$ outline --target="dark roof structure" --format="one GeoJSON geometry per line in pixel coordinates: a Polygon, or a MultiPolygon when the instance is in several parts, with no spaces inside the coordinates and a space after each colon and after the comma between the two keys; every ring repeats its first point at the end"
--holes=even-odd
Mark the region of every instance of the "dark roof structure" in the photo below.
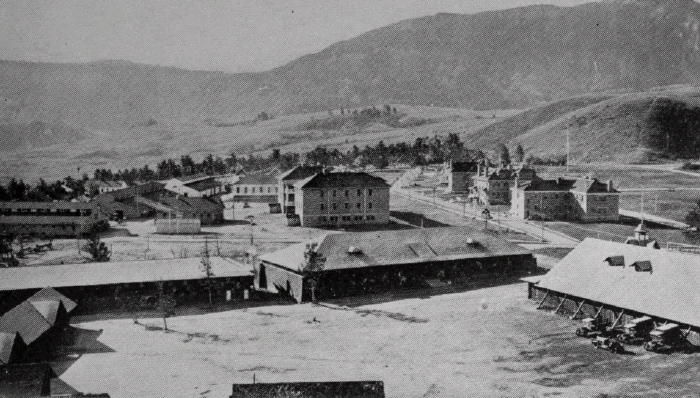
{"type": "Polygon", "coordinates": [[[598,180],[594,178],[579,178],[575,179],[572,188],[573,191],[589,193],[617,193],[618,191],[614,189],[608,189],[613,187],[605,183],[603,183],[598,180]]]}
{"type": "Polygon", "coordinates": [[[470,162],[466,161],[456,162],[452,161],[450,165],[449,170],[452,172],[478,172],[478,162],[470,162]]]}
{"type": "Polygon", "coordinates": [[[553,179],[546,179],[536,178],[531,181],[523,185],[525,191],[559,191],[563,192],[570,191],[573,186],[574,186],[575,180],[561,178],[553,179]]]}
{"type": "MultiPolygon", "coordinates": [[[[525,255],[531,253],[515,244],[469,227],[441,227],[435,228],[396,230],[350,233],[330,233],[321,238],[316,249],[326,260],[323,269],[332,270],[416,263],[432,261],[444,261],[514,255],[525,255]]],[[[304,262],[305,243],[301,243],[270,253],[260,256],[260,260],[298,272],[304,262]]]]}
{"type": "Polygon", "coordinates": [[[31,364],[19,364],[4,366],[0,370],[0,397],[25,398],[33,398],[51,396],[51,378],[57,376],[47,363],[33,363],[31,364]]]}
{"type": "Polygon", "coordinates": [[[243,177],[232,185],[276,185],[278,181],[276,177],[272,175],[264,174],[250,174],[243,177]]]}
{"type": "Polygon", "coordinates": [[[343,188],[347,187],[372,188],[388,188],[389,186],[384,179],[364,172],[332,172],[330,173],[320,173],[299,182],[294,186],[302,189],[325,188],[343,188]]]}
{"type": "Polygon", "coordinates": [[[545,275],[523,278],[528,282],[535,283],[537,287],[611,306],[696,327],[700,325],[700,256],[692,254],[662,250],[602,240],[587,238],[575,248],[545,275]],[[615,260],[614,265],[605,260],[615,257],[623,257],[625,266],[619,266],[620,260],[615,260]]]}
{"type": "Polygon", "coordinates": [[[317,165],[313,166],[309,165],[301,165],[293,168],[284,172],[277,177],[281,181],[288,181],[299,180],[307,178],[315,174],[323,172],[324,168],[323,166],[317,165]]]}
{"type": "Polygon", "coordinates": [[[232,394],[229,398],[281,398],[294,397],[351,398],[361,397],[364,398],[381,398],[385,397],[383,381],[340,381],[338,382],[298,382],[274,383],[234,384],[232,387],[232,394]]]}
{"type": "Polygon", "coordinates": [[[164,196],[159,199],[159,203],[169,207],[177,211],[213,212],[222,212],[224,207],[222,203],[208,198],[199,197],[169,196],[164,196]]]}
{"type": "MultiPolygon", "coordinates": [[[[46,202],[20,201],[12,202],[2,201],[4,202],[0,202],[0,208],[12,208],[35,209],[53,209],[74,210],[91,209],[95,210],[99,208],[97,205],[92,203],[60,201],[46,202]]],[[[36,215],[32,213],[27,213],[27,215],[36,215]]]]}

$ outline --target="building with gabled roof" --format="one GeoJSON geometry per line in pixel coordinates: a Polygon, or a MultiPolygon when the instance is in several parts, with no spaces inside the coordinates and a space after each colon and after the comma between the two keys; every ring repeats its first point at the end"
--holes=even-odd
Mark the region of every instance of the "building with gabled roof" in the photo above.
{"type": "MultiPolygon", "coordinates": [[[[401,287],[421,286],[428,279],[457,279],[480,275],[524,275],[535,270],[535,260],[528,250],[490,234],[465,227],[442,227],[435,228],[346,233],[329,233],[314,243],[313,251],[324,259],[321,274],[322,296],[335,296],[362,293],[371,289],[384,290],[401,287]]],[[[287,293],[299,302],[308,298],[308,288],[305,284],[305,255],[311,246],[301,243],[259,257],[260,262],[256,266],[255,286],[262,290],[287,293]]]]}
{"type": "Polygon", "coordinates": [[[239,202],[277,203],[279,190],[277,177],[271,174],[261,173],[256,174],[249,174],[244,176],[231,186],[231,193],[234,201],[239,202]]]}
{"type": "MultiPolygon", "coordinates": [[[[158,292],[158,284],[162,283],[166,290],[175,292],[176,299],[182,302],[198,302],[208,299],[206,275],[203,270],[201,257],[130,261],[112,261],[104,263],[87,263],[26,267],[0,268],[0,304],[8,303],[17,304],[20,300],[24,303],[41,307],[43,312],[50,316],[49,308],[41,303],[47,300],[59,300],[66,312],[72,312],[78,304],[81,313],[88,313],[106,311],[131,301],[140,308],[147,309],[154,306],[158,292]],[[62,296],[57,298],[51,289],[62,296]],[[46,290],[45,286],[53,287],[46,290]]],[[[226,297],[229,290],[232,299],[241,298],[244,290],[252,284],[252,266],[227,258],[211,256],[209,260],[212,274],[211,279],[214,300],[221,301],[226,297]]]]}
{"type": "Polygon", "coordinates": [[[95,224],[107,221],[107,217],[98,205],[91,203],[58,201],[50,202],[41,202],[20,201],[16,202],[0,202],[0,234],[16,234],[53,237],[74,237],[79,234],[87,233],[95,224]]]}
{"type": "Polygon", "coordinates": [[[295,195],[295,212],[302,226],[329,226],[333,227],[345,225],[378,224],[385,224],[389,222],[389,186],[384,179],[362,172],[332,172],[328,173],[319,173],[299,181],[294,185],[295,195]]]}
{"type": "Polygon", "coordinates": [[[189,197],[211,197],[222,193],[223,189],[222,185],[219,181],[216,176],[209,175],[202,173],[192,175],[172,178],[164,182],[164,188],[169,191],[182,196],[189,197]]]}
{"type": "Polygon", "coordinates": [[[87,193],[97,192],[97,194],[101,194],[115,191],[129,187],[125,181],[110,181],[94,180],[90,180],[85,183],[87,193]]]}
{"type": "Polygon", "coordinates": [[[528,181],[524,182],[517,180],[512,189],[511,214],[520,219],[566,220],[590,222],[607,221],[617,221],[619,217],[619,193],[613,186],[612,180],[604,183],[590,177],[572,179],[568,178],[546,179],[536,177],[528,181]]]}
{"type": "Polygon", "coordinates": [[[510,165],[505,165],[500,167],[494,168],[485,163],[479,165],[476,174],[473,178],[474,185],[470,190],[470,198],[480,204],[489,206],[494,205],[506,205],[511,203],[511,188],[516,185],[516,181],[523,182],[529,181],[535,178],[535,171],[528,166],[523,164],[517,167],[510,165]]]}
{"type": "Polygon", "coordinates": [[[308,178],[316,174],[324,171],[324,167],[319,165],[299,165],[282,173],[277,177],[278,181],[278,203],[280,204],[282,212],[286,214],[295,214],[295,196],[297,193],[294,186],[297,182],[308,178]]]}
{"type": "Polygon", "coordinates": [[[530,298],[539,302],[542,307],[557,307],[559,311],[577,316],[601,316],[616,324],[623,324],[636,317],[649,316],[659,322],[671,322],[679,324],[695,345],[700,343],[700,256],[596,239],[587,238],[575,248],[545,275],[525,278],[528,283],[528,294],[530,298]]]}

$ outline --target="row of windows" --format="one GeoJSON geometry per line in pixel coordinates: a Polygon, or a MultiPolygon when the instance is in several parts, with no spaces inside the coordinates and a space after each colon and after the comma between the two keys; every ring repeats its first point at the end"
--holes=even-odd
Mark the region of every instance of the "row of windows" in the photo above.
{"type": "Polygon", "coordinates": [[[0,210],[0,214],[7,216],[18,215],[45,215],[68,216],[90,216],[92,213],[92,209],[54,209],[46,208],[48,209],[36,208],[20,208],[18,209],[4,208],[0,210]]]}
{"type": "MultiPolygon", "coordinates": [[[[277,187],[267,187],[261,186],[257,187],[253,186],[254,187],[250,187],[250,193],[253,194],[257,193],[261,194],[266,193],[272,194],[273,193],[277,193],[278,189],[277,187]]],[[[242,190],[240,186],[236,186],[236,193],[239,194],[243,193],[244,194],[248,194],[249,190],[247,186],[244,186],[242,190]]]]}
{"type": "MultiPolygon", "coordinates": [[[[338,190],[332,190],[330,191],[329,191],[331,196],[333,197],[337,197],[338,195],[338,190]]],[[[357,189],[356,192],[356,196],[360,198],[363,194],[363,190],[361,189],[357,189]]],[[[351,190],[347,189],[343,191],[345,197],[350,197],[351,190]]],[[[371,189],[367,189],[367,196],[372,196],[373,192],[373,190],[371,189]]],[[[324,197],[325,193],[322,189],[320,192],[319,190],[320,197],[324,197]]]]}
{"type": "MultiPolygon", "coordinates": [[[[373,208],[373,203],[368,201],[367,206],[368,210],[373,208]]],[[[332,210],[337,210],[338,206],[338,204],[336,203],[332,203],[332,210]]],[[[350,209],[350,203],[346,202],[345,204],[344,202],[344,209],[350,209]]],[[[324,211],[326,208],[325,204],[320,204],[320,211],[324,211]]],[[[356,206],[357,209],[361,209],[362,205],[359,201],[358,203],[357,201],[356,206]]]]}
{"type": "MultiPolygon", "coordinates": [[[[347,222],[352,221],[363,221],[361,220],[373,221],[377,218],[373,215],[367,215],[366,217],[360,216],[341,216],[340,219],[347,222]]],[[[335,223],[338,221],[338,216],[332,216],[328,217],[324,216],[319,217],[320,222],[324,223],[328,222],[335,223]]]]}

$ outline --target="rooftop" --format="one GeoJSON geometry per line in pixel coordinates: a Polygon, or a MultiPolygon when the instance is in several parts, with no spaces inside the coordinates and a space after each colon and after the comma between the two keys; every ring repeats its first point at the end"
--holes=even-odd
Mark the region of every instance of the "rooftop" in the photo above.
{"type": "Polygon", "coordinates": [[[27,301],[24,301],[4,314],[0,319],[0,332],[12,333],[16,332],[20,334],[25,343],[29,345],[35,341],[54,326],[42,315],[36,307],[27,301]]]}
{"type": "Polygon", "coordinates": [[[553,269],[543,276],[529,277],[525,281],[537,283],[539,287],[652,316],[690,325],[700,326],[700,256],[587,238],[558,263],[553,269]],[[625,266],[611,266],[604,260],[612,256],[623,256],[625,266]],[[651,272],[642,270],[637,271],[633,264],[649,262],[652,268],[651,272]]]}
{"type": "Polygon", "coordinates": [[[478,168],[478,163],[474,162],[470,162],[462,161],[460,162],[451,162],[449,169],[453,172],[477,172],[478,168]]]}
{"type": "Polygon", "coordinates": [[[382,178],[363,172],[332,172],[330,173],[319,173],[295,184],[295,187],[304,188],[339,188],[350,187],[373,188],[378,188],[389,187],[386,181],[382,178]]]}
{"type": "MultiPolygon", "coordinates": [[[[173,280],[189,280],[204,279],[204,274],[201,268],[201,257],[172,259],[73,264],[26,267],[0,268],[0,291],[9,291],[29,289],[39,289],[50,286],[55,288],[81,286],[94,286],[115,284],[153,282],[173,280]]],[[[230,259],[219,257],[210,257],[211,265],[214,277],[238,277],[251,275],[251,266],[230,259]]]]}
{"type": "Polygon", "coordinates": [[[158,201],[158,202],[171,208],[177,211],[199,210],[215,212],[223,210],[223,204],[208,198],[197,197],[173,196],[163,196],[158,201]]]}
{"type": "Polygon", "coordinates": [[[243,176],[240,180],[232,185],[276,185],[278,181],[276,177],[272,175],[264,174],[252,174],[243,176]]]}
{"type": "MultiPolygon", "coordinates": [[[[317,250],[326,260],[323,270],[332,270],[400,264],[419,263],[429,261],[444,261],[473,258],[529,254],[530,252],[517,245],[469,227],[441,227],[432,228],[350,233],[330,233],[320,239],[317,250]]],[[[298,272],[303,264],[306,244],[302,243],[260,256],[261,260],[298,272]]]]}
{"type": "Polygon", "coordinates": [[[298,166],[284,172],[278,176],[278,179],[282,181],[298,180],[307,178],[315,174],[320,173],[324,170],[323,166],[313,166],[304,165],[298,166]]]}
{"type": "MultiPolygon", "coordinates": [[[[3,200],[0,204],[0,208],[11,208],[16,209],[20,208],[25,209],[69,209],[73,210],[82,209],[96,209],[97,205],[91,203],[79,202],[58,201],[48,202],[15,201],[9,202],[3,200]]],[[[27,215],[34,215],[30,213],[27,215]]]]}

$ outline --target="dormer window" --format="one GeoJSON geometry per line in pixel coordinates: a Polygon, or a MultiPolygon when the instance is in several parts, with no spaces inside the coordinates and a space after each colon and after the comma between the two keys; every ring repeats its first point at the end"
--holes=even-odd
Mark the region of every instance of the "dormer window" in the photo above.
{"type": "Polygon", "coordinates": [[[611,257],[607,257],[604,261],[608,263],[609,266],[619,266],[624,267],[625,265],[624,256],[609,256],[611,257]]]}
{"type": "Polygon", "coordinates": [[[649,261],[643,260],[645,261],[637,261],[631,264],[631,267],[634,267],[635,271],[638,272],[647,272],[652,273],[652,270],[653,271],[651,262],[649,261]]]}

